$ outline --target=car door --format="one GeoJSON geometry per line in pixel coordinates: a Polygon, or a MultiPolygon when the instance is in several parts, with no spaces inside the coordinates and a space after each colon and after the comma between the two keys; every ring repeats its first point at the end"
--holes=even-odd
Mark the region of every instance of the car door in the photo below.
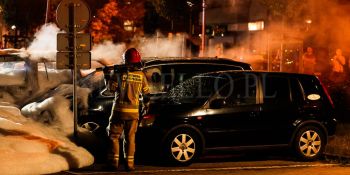
{"type": "Polygon", "coordinates": [[[298,104],[295,98],[294,102],[292,99],[295,95],[291,89],[292,87],[294,92],[300,89],[293,80],[286,76],[267,73],[262,75],[262,88],[263,100],[261,106],[261,132],[264,138],[263,143],[264,145],[286,144],[289,142],[290,136],[293,131],[293,123],[298,115],[298,104]]]}
{"type": "Polygon", "coordinates": [[[222,147],[241,146],[255,144],[254,138],[259,132],[256,127],[259,116],[259,107],[257,99],[258,95],[257,91],[258,83],[258,78],[255,74],[247,73],[239,73],[238,75],[234,74],[227,74],[225,75],[228,81],[210,100],[207,106],[206,115],[203,121],[207,140],[207,147],[222,147]]]}

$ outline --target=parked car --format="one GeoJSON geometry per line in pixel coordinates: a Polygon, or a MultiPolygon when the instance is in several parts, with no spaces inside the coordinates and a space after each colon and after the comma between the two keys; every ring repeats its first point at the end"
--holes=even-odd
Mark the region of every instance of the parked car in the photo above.
{"type": "MultiPolygon", "coordinates": [[[[143,66],[142,70],[145,74],[149,83],[152,100],[158,98],[180,83],[198,74],[203,73],[224,70],[252,70],[250,64],[234,61],[229,59],[217,58],[180,58],[176,57],[172,58],[159,58],[153,57],[151,58],[143,58],[143,66]]],[[[89,107],[87,115],[83,115],[79,117],[79,124],[85,127],[91,128],[105,128],[108,124],[108,120],[111,110],[114,98],[114,94],[112,94],[106,90],[102,71],[95,71],[81,80],[79,83],[81,87],[87,87],[93,90],[89,98],[89,107]]],[[[117,64],[114,68],[121,68],[117,64]]],[[[101,131],[104,132],[104,129],[101,131]]]]}
{"type": "Polygon", "coordinates": [[[174,163],[182,165],[188,165],[206,150],[259,148],[266,147],[291,147],[295,155],[305,160],[315,160],[321,156],[327,143],[327,138],[335,133],[336,122],[333,103],[326,90],[316,76],[300,74],[269,72],[239,71],[220,71],[222,72],[209,73],[198,75],[184,81],[174,87],[165,95],[152,103],[149,113],[142,118],[137,135],[138,145],[138,152],[144,152],[159,153],[164,158],[174,163]]]}

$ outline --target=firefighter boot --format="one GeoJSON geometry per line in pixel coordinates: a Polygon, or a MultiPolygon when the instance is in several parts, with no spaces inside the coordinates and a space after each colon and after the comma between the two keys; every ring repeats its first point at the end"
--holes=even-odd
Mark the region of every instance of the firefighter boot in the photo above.
{"type": "Polygon", "coordinates": [[[112,162],[112,165],[115,170],[117,170],[119,167],[119,158],[114,158],[112,162]]]}
{"type": "Polygon", "coordinates": [[[108,166],[111,170],[117,170],[119,167],[119,156],[117,155],[112,155],[112,154],[108,156],[109,161],[108,166]]]}
{"type": "Polygon", "coordinates": [[[134,156],[128,156],[127,158],[127,162],[126,171],[134,171],[135,170],[134,161],[134,156]]]}

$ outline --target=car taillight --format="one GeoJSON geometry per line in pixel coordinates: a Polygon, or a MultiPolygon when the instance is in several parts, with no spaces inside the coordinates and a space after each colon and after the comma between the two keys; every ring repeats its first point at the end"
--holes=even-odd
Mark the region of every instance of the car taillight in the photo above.
{"type": "Polygon", "coordinates": [[[330,94],[329,94],[327,89],[323,83],[322,82],[321,80],[320,83],[329,101],[333,109],[335,108],[333,101],[331,98],[330,94]]]}
{"type": "Polygon", "coordinates": [[[143,116],[141,121],[139,125],[139,127],[148,127],[152,126],[155,120],[156,116],[155,114],[147,114],[143,116]]]}

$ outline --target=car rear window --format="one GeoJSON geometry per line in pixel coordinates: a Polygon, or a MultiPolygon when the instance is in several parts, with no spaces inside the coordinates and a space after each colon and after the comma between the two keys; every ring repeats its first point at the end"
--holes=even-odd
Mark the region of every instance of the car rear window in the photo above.
{"type": "Polygon", "coordinates": [[[291,85],[292,101],[296,104],[302,104],[302,103],[305,99],[304,94],[303,94],[301,85],[297,78],[291,78],[290,81],[291,85]]]}
{"type": "Polygon", "coordinates": [[[317,79],[314,77],[300,77],[299,80],[302,86],[303,91],[305,96],[304,97],[305,99],[308,95],[312,94],[316,94],[321,95],[322,93],[322,87],[319,83],[317,79]]]}

